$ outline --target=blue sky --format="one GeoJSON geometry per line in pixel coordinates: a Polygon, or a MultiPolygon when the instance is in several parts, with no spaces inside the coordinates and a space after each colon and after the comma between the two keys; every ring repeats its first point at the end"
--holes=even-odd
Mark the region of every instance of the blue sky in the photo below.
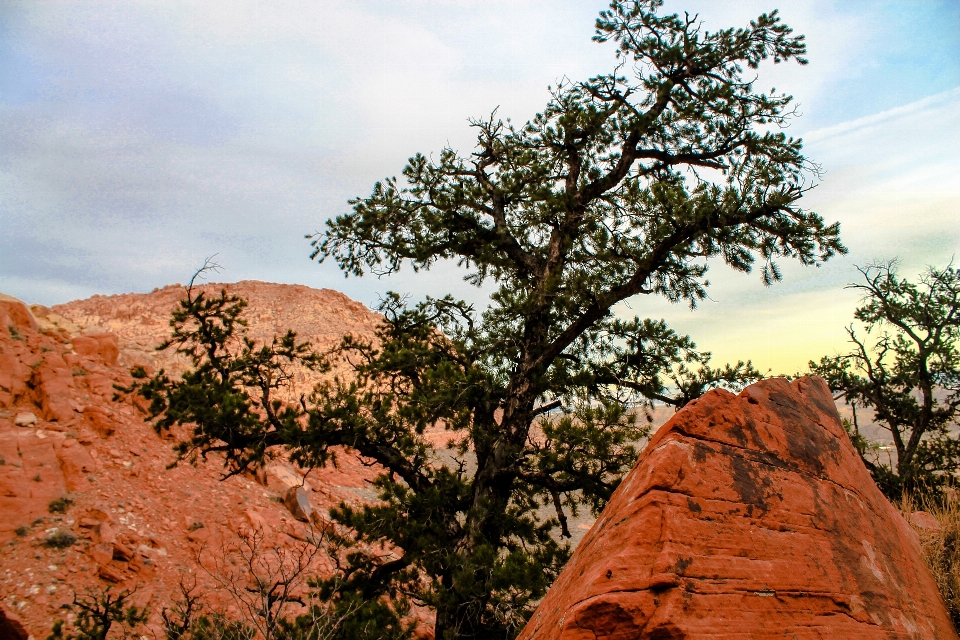
{"type": "MultiPolygon", "coordinates": [[[[445,289],[478,302],[482,297],[448,268],[425,274],[402,273],[390,280],[344,279],[333,265],[310,263],[305,235],[347,208],[347,198],[367,194],[377,179],[398,173],[413,152],[437,152],[446,143],[468,153],[473,139],[465,121],[493,110],[523,122],[546,103],[546,86],[565,76],[577,80],[612,69],[612,50],[589,40],[602,2],[469,0],[260,2],[0,2],[0,291],[45,305],[100,293],[143,291],[186,279],[206,256],[217,253],[225,280],[256,279],[336,288],[369,305],[387,288],[420,295],[445,289]]],[[[801,113],[791,132],[805,138],[807,154],[827,170],[821,185],[807,197],[807,206],[840,223],[851,254],[816,270],[787,265],[785,283],[764,289],[756,275],[737,275],[718,267],[712,274],[711,299],[695,312],[655,300],[639,300],[631,306],[645,315],[665,318],[723,360],[750,357],[761,367],[792,372],[810,358],[840,348],[855,300],[841,286],[855,277],[854,264],[899,256],[906,273],[951,259],[960,242],[960,1],[913,2],[794,0],[781,6],[783,20],[808,37],[811,64],[762,68],[758,88],[774,86],[795,96],[801,113]]],[[[777,6],[771,2],[667,1],[667,10],[699,12],[708,29],[739,25],[777,6]]]]}

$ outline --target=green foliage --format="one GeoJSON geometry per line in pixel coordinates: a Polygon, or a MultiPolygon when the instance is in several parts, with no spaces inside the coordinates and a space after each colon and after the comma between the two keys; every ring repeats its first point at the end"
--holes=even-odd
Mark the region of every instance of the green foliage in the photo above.
{"type": "Polygon", "coordinates": [[[304,412],[296,406],[283,407],[272,395],[275,390],[287,384],[291,378],[289,366],[295,362],[310,369],[318,369],[327,365],[304,343],[298,343],[293,330],[259,348],[241,332],[246,323],[240,316],[247,302],[222,290],[219,296],[209,298],[202,292],[193,297],[192,280],[187,295],[171,318],[172,338],[157,348],[163,350],[175,344],[178,352],[189,357],[195,367],[176,381],[171,380],[162,369],[150,379],[142,366],[132,369],[133,386],[118,390],[129,392],[135,389],[149,401],[151,416],[163,416],[154,424],[158,433],[176,424],[193,424],[197,426],[191,439],[177,447],[181,457],[196,452],[222,451],[226,454],[228,463],[239,471],[262,457],[269,446],[280,443],[279,437],[300,430],[298,421],[304,412]],[[249,449],[218,445],[221,434],[228,443],[235,439],[243,441],[249,449]],[[265,437],[261,415],[275,431],[274,435],[265,437]]]}
{"type": "Polygon", "coordinates": [[[847,329],[852,347],[851,352],[810,363],[810,371],[825,378],[835,393],[853,407],[855,420],[858,407],[873,410],[876,422],[891,433],[897,460],[884,461],[877,447],[866,441],[859,433],[858,425],[853,425],[854,443],[881,489],[894,500],[906,493],[939,495],[960,467],[960,441],[954,433],[960,406],[960,272],[950,266],[940,270],[930,267],[915,283],[897,277],[895,262],[860,269],[865,282],[849,285],[864,295],[853,317],[863,326],[865,335],[858,334],[853,324],[847,329]]]}
{"type": "Polygon", "coordinates": [[[261,464],[270,449],[281,446],[294,462],[308,468],[336,462],[337,447],[349,447],[382,471],[375,481],[379,503],[334,508],[342,549],[334,578],[316,586],[351,625],[396,629],[400,638],[408,601],[434,610],[436,638],[513,638],[568,558],[566,513],[601,509],[637,456],[636,446],[650,431],[637,417],[655,401],[679,407],[715,387],[738,388],[762,376],[749,362],[715,368],[690,339],[630,310],[647,295],[695,305],[706,297],[708,259],[748,272],[761,259],[764,284],[780,280],[779,257],[814,265],[844,251],[837,226],[796,205],[816,170],[801,154],[801,143],[776,130],[791,119],[790,96],[757,93],[743,71],[766,60],[803,62],[804,43],[771,13],[742,28],[707,33],[695,19],[658,15],[661,1],[614,2],[597,22],[597,40],[614,40],[629,77],[613,74],[556,86],[544,112],[520,128],[495,117],[476,121],[477,147],[469,157],[444,148],[436,161],[416,154],[403,171],[404,180],[386,179],[313,238],[314,258],[334,260],[347,275],[390,274],[406,264],[418,271],[451,260],[468,269],[468,283],[491,287],[490,305],[482,312],[448,295],[412,305],[389,293],[379,308],[384,318],[372,342],[350,336],[322,359],[291,334],[261,347],[244,337],[243,300],[222,292],[219,299],[189,292],[174,316],[172,345],[195,365],[181,380],[136,371],[134,388],[149,398],[157,429],[190,424],[193,433],[180,449],[181,456],[217,450],[225,455],[230,473],[261,464]],[[273,400],[295,363],[320,370],[336,359],[352,366],[352,376],[332,379],[295,404],[273,400]],[[424,433],[440,427],[450,431],[454,449],[440,451],[424,433]]]}
{"type": "Polygon", "coordinates": [[[112,628],[121,628],[125,633],[133,631],[148,620],[147,609],[133,606],[127,602],[136,591],[125,590],[113,595],[109,586],[102,593],[88,593],[82,596],[75,594],[71,608],[77,613],[77,618],[73,625],[73,631],[65,631],[64,621],[58,621],[54,624],[51,635],[46,640],[106,640],[112,628]]]}
{"type": "Polygon", "coordinates": [[[52,515],[57,513],[61,514],[65,513],[73,503],[73,500],[67,497],[61,497],[50,502],[48,506],[48,510],[52,515]]]}

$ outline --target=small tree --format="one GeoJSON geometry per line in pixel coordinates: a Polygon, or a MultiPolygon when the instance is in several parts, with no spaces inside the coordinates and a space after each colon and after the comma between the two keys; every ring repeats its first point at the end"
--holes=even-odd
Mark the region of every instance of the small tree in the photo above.
{"type": "Polygon", "coordinates": [[[895,261],[859,269],[865,282],[848,285],[864,294],[854,316],[864,327],[865,335],[858,334],[853,324],[846,329],[853,348],[849,353],[821,359],[819,363],[810,362],[811,371],[825,378],[838,399],[844,399],[853,409],[854,440],[867,466],[883,491],[891,498],[897,498],[904,492],[930,491],[938,493],[960,467],[960,441],[952,430],[956,427],[960,402],[960,273],[951,266],[940,270],[930,267],[919,279],[919,285],[897,277],[895,261]],[[896,461],[883,461],[859,432],[857,408],[872,410],[876,421],[890,433],[896,453],[896,461]]]}
{"type": "Polygon", "coordinates": [[[410,306],[391,293],[379,308],[384,318],[373,342],[349,337],[328,357],[351,363],[355,375],[323,384],[311,398],[289,406],[269,399],[284,366],[310,354],[291,336],[262,349],[242,340],[241,299],[188,296],[174,316],[174,343],[197,367],[180,381],[137,373],[162,427],[192,423],[194,433],[182,452],[221,450],[235,473],[279,446],[305,468],[335,462],[337,447],[348,447],[382,470],[375,483],[381,502],[358,507],[342,505],[332,512],[352,547],[334,577],[339,594],[355,594],[359,601],[413,602],[434,610],[436,639],[513,637],[566,561],[566,512],[601,509],[633,461],[647,426],[637,422],[635,407],[657,400],[679,407],[716,385],[738,388],[760,376],[748,362],[716,369],[690,339],[676,334],[662,321],[643,319],[623,304],[653,294],[694,306],[706,296],[708,259],[721,260],[739,271],[749,271],[759,256],[765,285],[779,279],[778,256],[814,265],[843,250],[838,227],[797,206],[813,168],[801,154],[801,143],[774,129],[790,119],[790,96],[757,93],[743,71],[765,61],[803,60],[804,43],[773,14],[760,16],[746,28],[707,32],[694,16],[657,15],[662,1],[616,2],[597,21],[597,40],[619,43],[618,72],[556,87],[544,112],[519,129],[494,117],[472,123],[478,132],[477,149],[465,158],[446,148],[436,162],[417,154],[404,170],[405,184],[386,179],[313,238],[316,258],[335,260],[347,274],[390,273],[407,263],[416,271],[450,259],[469,269],[468,282],[494,285],[489,307],[481,312],[449,296],[410,306]],[[446,428],[456,439],[453,452],[440,452],[423,433],[429,428],[446,428]],[[547,419],[558,408],[565,417],[547,419]]]}
{"type": "Polygon", "coordinates": [[[138,627],[148,621],[148,613],[146,608],[139,608],[129,603],[136,590],[124,590],[114,595],[108,586],[103,592],[89,592],[83,595],[75,594],[71,608],[77,611],[77,618],[73,625],[73,631],[66,631],[64,621],[58,621],[54,624],[51,635],[46,640],[107,640],[109,633],[111,637],[131,638],[138,627]],[[120,634],[111,634],[111,630],[120,629],[120,634]]]}

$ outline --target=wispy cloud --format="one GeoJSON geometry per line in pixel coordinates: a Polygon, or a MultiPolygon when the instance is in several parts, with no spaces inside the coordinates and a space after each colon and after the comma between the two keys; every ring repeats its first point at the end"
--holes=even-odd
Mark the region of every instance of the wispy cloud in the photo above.
{"type": "MultiPolygon", "coordinates": [[[[907,118],[923,117],[928,112],[932,111],[937,112],[947,110],[942,114],[948,116],[960,98],[960,86],[911,103],[845,122],[815,130],[805,134],[803,138],[808,144],[852,133],[886,123],[907,118]]],[[[933,125],[939,128],[946,127],[945,134],[949,138],[953,132],[949,129],[949,123],[938,120],[933,125]]]]}

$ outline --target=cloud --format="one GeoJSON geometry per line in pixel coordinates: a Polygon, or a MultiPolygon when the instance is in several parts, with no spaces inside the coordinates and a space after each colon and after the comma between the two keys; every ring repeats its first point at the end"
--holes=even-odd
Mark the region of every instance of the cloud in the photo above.
{"type": "MultiPolygon", "coordinates": [[[[446,144],[469,153],[474,135],[466,120],[493,110],[522,123],[546,103],[546,87],[566,75],[577,80],[613,69],[612,47],[592,44],[593,19],[606,2],[424,0],[389,2],[330,0],[307,2],[237,0],[233,2],[5,3],[0,12],[0,291],[48,304],[70,297],[152,288],[185,279],[205,256],[219,252],[228,279],[253,278],[335,287],[368,304],[389,287],[419,296],[447,289],[480,303],[484,293],[470,289],[449,265],[425,274],[405,271],[390,280],[344,279],[334,265],[309,263],[304,235],[347,209],[348,198],[366,194],[378,178],[398,174],[408,157],[417,151],[436,154],[446,144]]],[[[855,257],[906,247],[910,256],[945,255],[951,247],[954,192],[948,188],[952,139],[932,124],[940,117],[957,131],[949,111],[932,104],[843,130],[826,128],[901,104],[883,90],[885,72],[911,92],[934,93],[959,65],[941,54],[951,42],[947,27],[927,30],[929,65],[947,70],[932,80],[909,55],[918,79],[906,78],[880,53],[902,47],[894,28],[903,19],[886,4],[810,0],[787,5],[782,17],[810,42],[811,66],[780,65],[762,75],[759,86],[775,85],[796,95],[804,113],[793,128],[808,139],[809,154],[827,167],[827,178],[808,200],[828,219],[840,219],[855,257]],[[897,224],[897,210],[925,223],[885,235],[882,226],[897,224]]],[[[787,270],[787,283],[765,292],[755,278],[714,271],[716,305],[777,304],[778,297],[821,291],[849,280],[849,263],[839,261],[821,270],[787,270]]],[[[764,0],[729,3],[668,1],[667,8],[700,10],[709,28],[743,24],[770,7],[764,0]]],[[[706,309],[692,317],[681,310],[677,320],[699,339],[714,342],[714,333],[699,334],[686,319],[712,323],[706,309]]],[[[926,25],[940,19],[934,2],[926,25]]]]}

